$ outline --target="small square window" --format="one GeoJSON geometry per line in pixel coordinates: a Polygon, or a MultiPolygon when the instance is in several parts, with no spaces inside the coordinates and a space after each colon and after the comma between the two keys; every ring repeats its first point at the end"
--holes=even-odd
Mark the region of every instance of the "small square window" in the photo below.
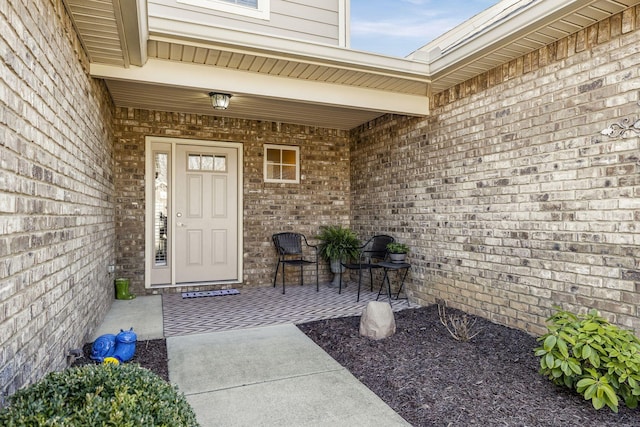
{"type": "Polygon", "coordinates": [[[299,183],[300,171],[299,147],[272,145],[265,145],[264,168],[264,182],[290,183],[299,183]]]}

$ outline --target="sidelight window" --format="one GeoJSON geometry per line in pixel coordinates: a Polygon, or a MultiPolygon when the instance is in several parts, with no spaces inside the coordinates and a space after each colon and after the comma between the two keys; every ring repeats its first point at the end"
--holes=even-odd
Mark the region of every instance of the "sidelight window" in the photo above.
{"type": "Polygon", "coordinates": [[[168,179],[169,175],[169,153],[163,152],[154,152],[154,178],[155,176],[153,197],[154,207],[154,229],[153,233],[154,245],[154,260],[155,266],[167,266],[168,262],[168,227],[169,183],[168,179]]]}

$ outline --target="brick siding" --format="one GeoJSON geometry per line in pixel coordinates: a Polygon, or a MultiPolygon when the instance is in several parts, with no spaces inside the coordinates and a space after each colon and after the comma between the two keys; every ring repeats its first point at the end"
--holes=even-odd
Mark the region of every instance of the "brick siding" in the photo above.
{"type": "MultiPolygon", "coordinates": [[[[145,136],[156,136],[242,143],[244,159],[244,250],[244,273],[242,286],[267,286],[272,283],[277,257],[270,238],[273,233],[284,231],[300,231],[310,239],[317,234],[320,224],[349,224],[349,132],[305,126],[197,115],[170,113],[122,108],[117,108],[115,115],[116,153],[116,185],[118,192],[116,207],[118,274],[131,279],[133,291],[140,294],[155,292],[144,288],[144,219],[145,215],[144,190],[145,136]],[[300,146],[301,180],[299,184],[283,184],[265,183],[263,179],[263,149],[265,143],[300,146]]],[[[326,263],[321,262],[321,282],[329,279],[326,263]]],[[[315,279],[315,272],[305,269],[309,273],[305,279],[308,284],[315,279]]],[[[201,288],[179,287],[168,291],[177,292],[201,288]]],[[[297,275],[287,274],[293,283],[297,283],[297,275]]]]}
{"type": "MultiPolygon", "coordinates": [[[[640,138],[613,139],[599,134],[604,127],[625,118],[640,118],[640,39],[639,8],[632,8],[576,34],[436,95],[431,100],[433,114],[425,119],[387,115],[348,132],[285,124],[112,107],[105,85],[88,77],[88,62],[61,1],[10,0],[0,4],[2,68],[0,78],[0,315],[0,396],[41,378],[46,372],[65,367],[67,350],[80,346],[107,311],[113,298],[113,275],[107,274],[107,265],[116,262],[118,275],[132,278],[134,293],[144,294],[144,137],[150,135],[243,143],[244,151],[244,286],[270,286],[276,258],[269,238],[273,232],[295,229],[313,237],[322,224],[351,224],[362,237],[385,231],[412,246],[409,291],[414,300],[426,305],[441,297],[451,305],[507,325],[539,334],[553,304],[580,311],[592,306],[620,325],[640,329],[640,138]],[[263,145],[267,143],[301,146],[301,184],[264,184],[262,180],[263,145]]],[[[322,281],[330,276],[323,263],[322,281]]]]}
{"type": "Polygon", "coordinates": [[[0,67],[0,238],[0,406],[7,394],[42,377],[46,372],[66,367],[68,349],[81,347],[90,332],[102,320],[113,299],[113,278],[107,274],[107,265],[114,262],[114,188],[112,162],[111,101],[104,84],[88,77],[87,62],[61,0],[47,1],[10,0],[0,5],[0,54],[2,58],[0,67]]]}
{"type": "Polygon", "coordinates": [[[536,334],[544,332],[543,324],[555,305],[580,312],[593,307],[618,324],[640,331],[640,138],[613,139],[599,133],[605,127],[624,118],[640,119],[640,30],[638,7],[630,10],[432,97],[432,114],[427,120],[387,115],[352,131],[351,153],[352,226],[361,233],[388,232],[411,246],[410,260],[413,265],[409,287],[412,298],[426,305],[440,298],[457,308],[536,334]]]}

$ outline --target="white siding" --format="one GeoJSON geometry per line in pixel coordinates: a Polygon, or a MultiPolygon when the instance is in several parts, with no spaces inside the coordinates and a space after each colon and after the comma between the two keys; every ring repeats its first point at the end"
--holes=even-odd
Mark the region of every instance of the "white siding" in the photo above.
{"type": "Polygon", "coordinates": [[[148,4],[150,18],[154,17],[175,19],[181,21],[270,35],[338,46],[340,45],[340,21],[339,0],[270,0],[270,15],[268,20],[254,18],[207,8],[194,6],[172,0],[150,0],[148,4]]]}

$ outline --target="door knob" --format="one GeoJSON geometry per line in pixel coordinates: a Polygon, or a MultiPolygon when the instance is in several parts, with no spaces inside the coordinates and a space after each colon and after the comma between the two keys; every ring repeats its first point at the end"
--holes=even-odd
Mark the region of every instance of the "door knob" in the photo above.
{"type": "Polygon", "coordinates": [[[177,212],[176,216],[178,217],[182,217],[182,213],[181,212],[177,212]]]}

